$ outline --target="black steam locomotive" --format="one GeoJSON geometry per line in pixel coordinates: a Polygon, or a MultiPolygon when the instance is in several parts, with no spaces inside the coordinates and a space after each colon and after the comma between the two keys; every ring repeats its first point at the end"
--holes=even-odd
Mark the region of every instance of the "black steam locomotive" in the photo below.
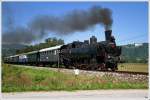
{"type": "Polygon", "coordinates": [[[106,70],[110,69],[114,71],[117,70],[117,63],[119,62],[121,53],[121,47],[117,46],[116,47],[115,38],[111,35],[112,33],[112,31],[110,30],[106,30],[105,33],[106,41],[98,42],[97,41],[96,37],[92,36],[90,39],[90,44],[88,40],[86,40],[83,42],[76,41],[72,43],[65,45],[64,45],[60,48],[61,54],[60,52],[60,57],[64,65],[68,68],[73,66],[73,67],[81,69],[98,70],[106,70]]]}
{"type": "Polygon", "coordinates": [[[112,31],[111,30],[107,30],[106,32],[105,30],[105,35],[106,41],[97,42],[97,41],[96,37],[92,36],[90,39],[90,44],[88,40],[86,40],[83,42],[75,41],[69,44],[52,47],[43,49],[40,50],[27,53],[7,57],[6,56],[4,61],[5,63],[20,64],[28,64],[32,65],[34,64],[38,65],[57,64],[59,61],[59,64],[63,64],[65,67],[66,68],[76,68],[80,69],[97,70],[106,70],[110,69],[113,71],[117,70],[117,64],[120,60],[121,51],[121,47],[117,46],[116,45],[115,39],[112,35],[112,31]]]}

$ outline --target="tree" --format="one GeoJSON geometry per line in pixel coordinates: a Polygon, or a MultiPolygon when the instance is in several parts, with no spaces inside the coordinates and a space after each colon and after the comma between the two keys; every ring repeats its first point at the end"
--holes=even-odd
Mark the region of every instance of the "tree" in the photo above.
{"type": "Polygon", "coordinates": [[[23,53],[34,51],[39,50],[45,48],[52,47],[53,46],[60,45],[64,44],[64,40],[60,39],[58,39],[55,37],[51,38],[44,39],[46,40],[44,41],[46,42],[42,43],[35,45],[32,46],[32,45],[24,49],[19,50],[18,49],[16,53],[18,54],[23,53]]]}

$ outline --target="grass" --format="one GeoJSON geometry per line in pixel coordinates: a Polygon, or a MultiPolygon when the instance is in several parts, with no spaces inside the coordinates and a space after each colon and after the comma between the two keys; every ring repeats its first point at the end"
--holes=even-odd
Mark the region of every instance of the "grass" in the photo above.
{"type": "Polygon", "coordinates": [[[104,89],[147,89],[148,87],[148,83],[146,80],[140,81],[130,81],[121,79],[110,75],[96,76],[82,76],[84,75],[75,76],[72,74],[66,74],[61,72],[57,72],[45,69],[37,69],[21,67],[17,67],[14,65],[3,64],[2,67],[2,92],[12,92],[31,91],[45,91],[64,90],[68,91],[81,90],[85,90],[104,89]]]}
{"type": "Polygon", "coordinates": [[[120,71],[127,71],[140,72],[148,72],[148,64],[142,63],[122,63],[124,64],[119,64],[118,69],[120,71]]]}

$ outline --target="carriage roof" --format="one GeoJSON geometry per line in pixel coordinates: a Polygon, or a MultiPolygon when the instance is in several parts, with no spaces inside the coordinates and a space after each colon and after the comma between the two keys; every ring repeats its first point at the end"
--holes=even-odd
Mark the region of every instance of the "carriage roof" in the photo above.
{"type": "Polygon", "coordinates": [[[49,51],[54,50],[60,49],[62,46],[63,45],[59,45],[57,46],[46,48],[39,50],[39,52],[49,51]]]}

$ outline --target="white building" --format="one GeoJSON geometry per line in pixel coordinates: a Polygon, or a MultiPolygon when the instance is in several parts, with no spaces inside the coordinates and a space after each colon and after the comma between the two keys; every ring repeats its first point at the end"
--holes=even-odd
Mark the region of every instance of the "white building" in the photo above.
{"type": "Polygon", "coordinates": [[[144,45],[141,43],[134,43],[135,47],[138,47],[144,45]]]}

